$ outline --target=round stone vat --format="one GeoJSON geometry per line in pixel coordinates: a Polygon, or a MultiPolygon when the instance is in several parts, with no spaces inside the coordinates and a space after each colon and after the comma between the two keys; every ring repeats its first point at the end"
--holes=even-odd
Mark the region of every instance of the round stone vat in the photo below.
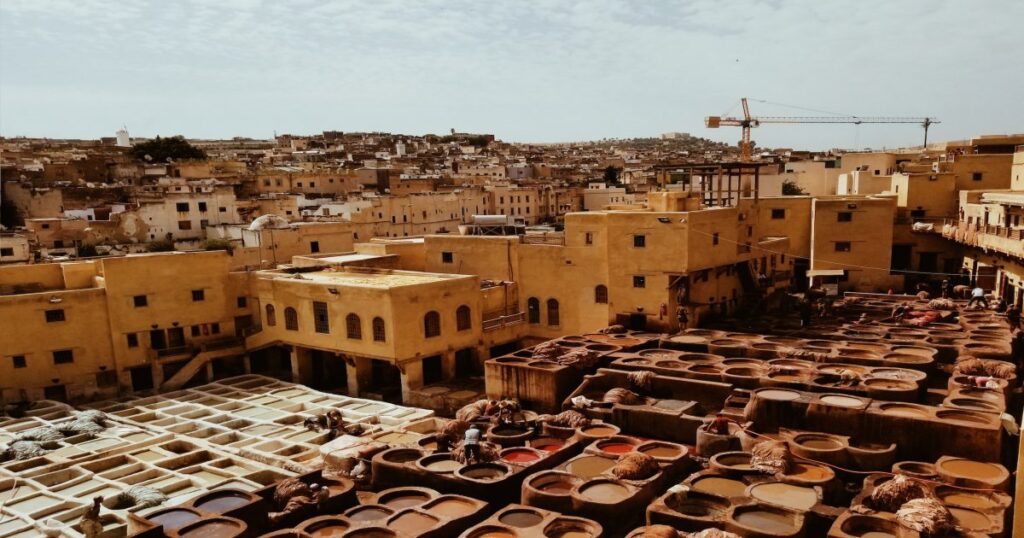
{"type": "Polygon", "coordinates": [[[351,522],[356,522],[381,521],[386,519],[395,513],[395,510],[386,506],[375,504],[364,504],[351,508],[343,513],[351,522]]]}
{"type": "Polygon", "coordinates": [[[421,535],[437,526],[440,521],[437,517],[417,510],[407,510],[397,514],[388,520],[387,527],[393,530],[400,535],[405,536],[416,536],[421,535]]]}
{"type": "Polygon", "coordinates": [[[895,521],[869,515],[852,514],[840,524],[840,530],[848,535],[852,537],[867,538],[895,538],[904,532],[899,524],[895,521]]]}
{"type": "Polygon", "coordinates": [[[481,482],[491,482],[502,479],[511,472],[510,468],[506,465],[499,463],[491,462],[489,463],[478,463],[464,466],[455,471],[455,475],[463,478],[481,482]]]}
{"type": "Polygon", "coordinates": [[[913,461],[903,461],[894,463],[891,469],[894,474],[903,474],[912,477],[924,479],[935,479],[938,475],[935,467],[932,463],[913,461]]]}
{"type": "Polygon", "coordinates": [[[761,378],[764,372],[761,368],[730,367],[722,371],[722,379],[726,382],[742,388],[755,388],[759,386],[761,378]]]}
{"type": "Polygon", "coordinates": [[[795,536],[801,533],[804,519],[794,511],[766,504],[736,505],[726,517],[726,529],[741,535],[766,536],[795,536]]]}
{"type": "Polygon", "coordinates": [[[187,525],[199,520],[202,516],[195,510],[184,508],[175,507],[162,509],[151,514],[146,518],[152,522],[163,526],[165,533],[173,532],[187,525]]]}
{"type": "Polygon", "coordinates": [[[635,449],[637,452],[641,452],[658,460],[669,460],[678,458],[686,454],[686,447],[657,441],[650,441],[639,444],[635,449]]]}
{"type": "Polygon", "coordinates": [[[593,423],[590,425],[579,429],[577,434],[581,439],[593,441],[621,434],[620,433],[620,429],[615,425],[607,423],[593,423]]]}
{"type": "Polygon", "coordinates": [[[747,484],[738,479],[717,475],[706,475],[694,479],[691,483],[692,490],[699,492],[724,498],[729,498],[744,497],[746,492],[747,484]]]}
{"type": "Polygon", "coordinates": [[[383,460],[392,463],[397,463],[399,464],[414,461],[425,456],[423,451],[411,448],[390,448],[380,453],[379,457],[383,460]]]}
{"type": "Polygon", "coordinates": [[[555,437],[539,437],[528,441],[528,446],[549,453],[556,452],[564,446],[566,442],[564,439],[555,437]]]}
{"type": "Polygon", "coordinates": [[[352,525],[345,519],[340,517],[327,515],[312,518],[305,521],[298,529],[315,538],[324,538],[341,536],[352,525]]]}
{"type": "Polygon", "coordinates": [[[744,474],[756,472],[751,465],[751,454],[747,452],[737,451],[731,451],[727,452],[721,452],[711,457],[709,463],[711,469],[726,474],[744,474]]]}
{"type": "Polygon", "coordinates": [[[623,436],[614,436],[597,441],[592,445],[600,452],[613,457],[630,452],[634,451],[639,442],[635,438],[623,436]]]}
{"type": "Polygon", "coordinates": [[[503,461],[514,464],[521,465],[529,465],[543,458],[547,453],[532,448],[522,447],[512,447],[501,450],[500,457],[503,461]]]}
{"type": "Polygon", "coordinates": [[[747,491],[748,496],[763,502],[802,512],[806,512],[819,503],[820,494],[812,487],[804,486],[780,482],[763,482],[749,487],[747,491]]]}
{"type": "Polygon", "coordinates": [[[935,466],[939,477],[954,485],[981,488],[1006,489],[1011,475],[1006,468],[999,464],[975,461],[963,458],[943,456],[937,461],[935,466]]]}
{"type": "Polygon", "coordinates": [[[555,519],[544,528],[543,533],[544,537],[549,538],[590,538],[598,536],[602,534],[602,528],[594,522],[580,518],[566,517],[560,517],[555,519]]]}
{"type": "Polygon", "coordinates": [[[393,509],[397,511],[406,508],[419,506],[430,500],[433,495],[432,491],[424,488],[404,487],[387,490],[379,493],[377,499],[377,503],[393,509]]]}
{"type": "Polygon", "coordinates": [[[582,480],[578,477],[570,473],[559,471],[542,471],[528,478],[523,485],[523,499],[524,503],[560,512],[572,510],[572,499],[570,495],[572,491],[582,480]]]}
{"type": "Polygon", "coordinates": [[[909,403],[881,403],[879,406],[883,413],[887,415],[911,417],[916,418],[924,418],[930,416],[930,412],[929,408],[921,405],[909,403]]]}
{"type": "Polygon", "coordinates": [[[624,501],[630,497],[632,493],[631,488],[618,480],[603,478],[586,481],[576,486],[575,494],[585,502],[604,505],[615,505],[624,501]]]}
{"type": "Polygon", "coordinates": [[[518,538],[520,535],[511,527],[489,524],[477,528],[468,532],[465,536],[468,538],[518,538]]]}
{"type": "Polygon", "coordinates": [[[429,513],[434,514],[442,518],[460,518],[476,512],[481,506],[465,498],[453,495],[442,495],[422,506],[423,510],[429,513]]]}
{"type": "Polygon", "coordinates": [[[448,473],[452,473],[463,465],[450,457],[452,456],[447,453],[439,453],[423,457],[416,461],[416,466],[426,471],[443,474],[448,473]]]}
{"type": "Polygon", "coordinates": [[[237,538],[243,536],[247,533],[247,525],[242,521],[234,518],[224,517],[208,517],[182,527],[177,531],[180,538],[237,538]]]}
{"type": "Polygon", "coordinates": [[[615,465],[616,460],[612,458],[593,455],[584,455],[568,461],[565,467],[565,471],[583,478],[591,478],[596,477],[609,470],[615,465]]]}
{"type": "Polygon", "coordinates": [[[665,500],[666,505],[671,509],[689,518],[704,520],[711,520],[716,519],[730,507],[729,502],[719,497],[703,494],[696,492],[692,492],[684,496],[669,495],[665,500]]]}
{"type": "Polygon", "coordinates": [[[915,400],[919,391],[918,383],[896,379],[869,377],[863,380],[863,384],[869,397],[880,400],[908,402],[915,400]]]}
{"type": "Polygon", "coordinates": [[[534,527],[541,523],[544,518],[543,514],[537,510],[526,508],[515,508],[503,512],[498,517],[499,522],[510,527],[519,528],[527,528],[534,527]]]}
{"type": "Polygon", "coordinates": [[[523,446],[533,435],[533,429],[506,425],[494,425],[489,428],[486,434],[487,440],[504,447],[517,446],[523,446]]]}

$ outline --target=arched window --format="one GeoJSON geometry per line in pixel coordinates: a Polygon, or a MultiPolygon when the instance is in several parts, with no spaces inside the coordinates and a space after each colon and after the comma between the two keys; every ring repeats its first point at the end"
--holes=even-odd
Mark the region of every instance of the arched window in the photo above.
{"type": "Polygon", "coordinates": [[[540,324],[540,304],[538,299],[534,297],[529,297],[527,305],[528,323],[533,324],[540,324]]]}
{"type": "Polygon", "coordinates": [[[346,316],[346,334],[348,339],[356,339],[358,340],[362,338],[361,333],[361,321],[359,316],[355,313],[351,313],[346,316]]]}
{"type": "Polygon", "coordinates": [[[295,309],[291,307],[287,307],[284,312],[285,323],[285,327],[287,330],[296,331],[298,330],[298,324],[297,313],[295,309]]]}
{"type": "Polygon", "coordinates": [[[439,336],[441,332],[440,314],[435,311],[429,311],[424,317],[424,334],[427,338],[439,336]]]}
{"type": "Polygon", "coordinates": [[[386,334],[385,323],[383,319],[379,317],[375,317],[372,321],[373,340],[377,342],[384,342],[386,339],[386,334]]]}
{"type": "Polygon", "coordinates": [[[472,325],[471,318],[471,312],[470,307],[461,304],[456,311],[456,322],[458,331],[470,330],[472,325]]]}
{"type": "Polygon", "coordinates": [[[559,313],[559,304],[557,300],[552,298],[547,300],[547,308],[548,326],[557,326],[560,324],[559,313]]]}
{"type": "Polygon", "coordinates": [[[595,303],[602,304],[608,304],[608,288],[604,285],[599,285],[595,287],[595,303]]]}
{"type": "Polygon", "coordinates": [[[265,322],[267,326],[276,326],[276,314],[275,307],[271,304],[267,304],[265,308],[265,322]]]}

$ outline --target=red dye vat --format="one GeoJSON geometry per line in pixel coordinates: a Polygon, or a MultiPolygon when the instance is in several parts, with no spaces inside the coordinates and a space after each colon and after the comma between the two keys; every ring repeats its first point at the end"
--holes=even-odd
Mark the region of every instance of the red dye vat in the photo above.
{"type": "Polygon", "coordinates": [[[605,452],[617,454],[621,454],[633,451],[634,445],[626,443],[611,443],[607,444],[600,445],[600,449],[605,452]]]}
{"type": "Polygon", "coordinates": [[[502,457],[504,460],[515,463],[523,463],[532,462],[538,460],[539,456],[535,453],[525,450],[513,450],[505,453],[502,457]]]}
{"type": "Polygon", "coordinates": [[[536,446],[537,449],[548,452],[555,452],[559,450],[564,445],[558,444],[546,444],[544,445],[536,446]]]}

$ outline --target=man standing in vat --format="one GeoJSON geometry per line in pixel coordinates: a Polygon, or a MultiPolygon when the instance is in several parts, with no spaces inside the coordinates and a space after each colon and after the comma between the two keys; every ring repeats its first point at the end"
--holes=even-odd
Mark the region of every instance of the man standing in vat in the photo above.
{"type": "Polygon", "coordinates": [[[479,445],[481,433],[477,425],[473,424],[466,430],[464,437],[463,446],[467,463],[476,463],[479,457],[479,445]]]}

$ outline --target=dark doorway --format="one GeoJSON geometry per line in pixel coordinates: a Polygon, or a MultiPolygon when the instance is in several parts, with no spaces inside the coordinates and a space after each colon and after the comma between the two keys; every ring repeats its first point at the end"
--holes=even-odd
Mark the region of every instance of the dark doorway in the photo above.
{"type": "Polygon", "coordinates": [[[133,391],[139,391],[154,389],[152,369],[150,366],[144,366],[130,369],[131,382],[133,391]]]}
{"type": "Polygon", "coordinates": [[[166,382],[170,379],[186,365],[190,361],[186,360],[178,360],[180,361],[166,362],[163,365],[163,382],[166,382]]]}
{"type": "Polygon", "coordinates": [[[323,390],[328,389],[347,388],[347,369],[344,361],[341,357],[331,353],[319,350],[310,350],[311,356],[311,367],[313,375],[310,387],[323,390]]]}
{"type": "MultiPolygon", "coordinates": [[[[395,365],[389,362],[380,360],[371,360],[371,385],[367,392],[380,394],[385,401],[395,401],[399,402],[402,400],[401,391],[401,373],[395,365]]],[[[364,391],[363,386],[359,390],[364,391]]]]}
{"type": "Polygon", "coordinates": [[[213,375],[214,379],[221,379],[245,374],[244,359],[241,357],[232,357],[230,358],[217,359],[212,361],[213,375]]]}
{"type": "Polygon", "coordinates": [[[150,330],[150,347],[153,349],[158,350],[167,349],[167,344],[165,332],[162,330],[159,329],[155,330],[150,330]]]}
{"type": "Polygon", "coordinates": [[[455,375],[458,379],[480,375],[480,369],[473,348],[466,348],[457,351],[455,355],[455,375]]]}
{"type": "Polygon", "coordinates": [[[919,267],[919,271],[933,273],[938,271],[938,253],[934,252],[922,252],[918,254],[920,258],[919,267]]]}
{"type": "Polygon", "coordinates": [[[168,347],[173,348],[185,347],[185,340],[184,329],[181,327],[174,327],[167,330],[168,347]]]}
{"type": "Polygon", "coordinates": [[[442,360],[441,356],[432,356],[422,360],[423,377],[423,381],[425,385],[439,382],[443,380],[443,373],[442,360]]]}
{"type": "Polygon", "coordinates": [[[793,287],[795,291],[806,291],[808,284],[808,280],[807,273],[809,269],[809,260],[800,258],[794,260],[793,269],[793,287]]]}
{"type": "Polygon", "coordinates": [[[912,269],[912,245],[904,244],[894,244],[891,248],[891,270],[896,271],[907,271],[912,269]]]}
{"type": "Polygon", "coordinates": [[[67,401],[67,393],[65,385],[56,385],[52,386],[44,387],[44,399],[65,402],[67,401]]]}
{"type": "Polygon", "coordinates": [[[252,373],[267,375],[275,378],[291,381],[291,363],[290,354],[287,348],[278,346],[257,350],[250,354],[250,369],[252,373]]]}
{"type": "Polygon", "coordinates": [[[242,316],[235,316],[235,335],[240,338],[244,336],[246,331],[253,325],[253,319],[252,315],[246,315],[242,316]]]}

